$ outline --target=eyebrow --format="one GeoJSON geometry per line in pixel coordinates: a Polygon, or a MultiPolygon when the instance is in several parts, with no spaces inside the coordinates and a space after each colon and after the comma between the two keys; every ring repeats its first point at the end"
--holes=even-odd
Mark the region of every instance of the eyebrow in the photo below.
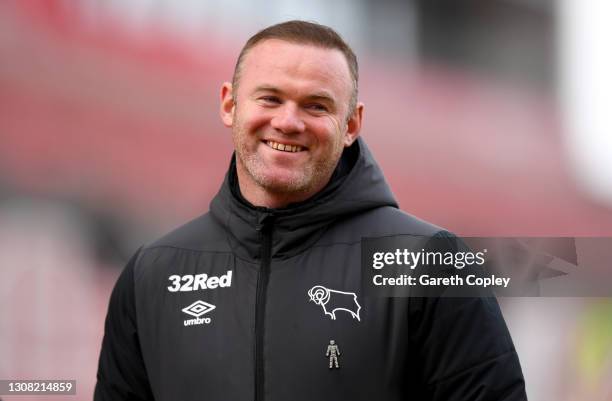
{"type": "MultiPolygon", "coordinates": [[[[307,99],[312,100],[320,100],[335,104],[334,98],[326,91],[318,91],[313,93],[306,96],[307,99]]],[[[262,92],[269,92],[277,94],[283,94],[283,91],[273,86],[269,85],[260,85],[254,89],[253,93],[262,92]]]]}

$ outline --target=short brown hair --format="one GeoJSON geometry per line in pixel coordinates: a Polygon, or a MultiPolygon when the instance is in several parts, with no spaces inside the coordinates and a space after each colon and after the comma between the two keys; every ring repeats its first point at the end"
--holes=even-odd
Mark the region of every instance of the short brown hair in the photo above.
{"type": "Polygon", "coordinates": [[[342,52],[347,62],[349,69],[353,87],[349,107],[349,117],[353,112],[357,104],[358,90],[358,64],[356,56],[350,47],[342,38],[339,34],[329,27],[316,23],[298,20],[292,20],[267,27],[254,35],[246,42],[239,55],[236,63],[232,80],[233,93],[235,94],[238,87],[242,63],[242,61],[250,49],[260,42],[271,39],[276,39],[299,44],[308,44],[328,49],[336,49],[342,52]]]}

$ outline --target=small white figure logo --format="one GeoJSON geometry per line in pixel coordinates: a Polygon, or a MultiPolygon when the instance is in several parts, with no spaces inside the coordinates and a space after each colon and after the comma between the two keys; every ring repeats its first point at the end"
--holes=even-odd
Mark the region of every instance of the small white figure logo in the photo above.
{"type": "Polygon", "coordinates": [[[338,360],[338,356],[340,356],[340,351],[334,340],[330,340],[330,342],[328,346],[327,345],[326,357],[329,357],[329,369],[332,369],[333,365],[335,368],[339,368],[338,360]]]}
{"type": "Polygon", "coordinates": [[[322,307],[324,314],[329,315],[332,320],[336,320],[336,311],[342,310],[348,312],[355,319],[360,320],[360,311],[361,307],[357,300],[357,295],[352,292],[346,292],[329,289],[319,285],[318,285],[311,288],[308,292],[311,301],[322,307]]]}

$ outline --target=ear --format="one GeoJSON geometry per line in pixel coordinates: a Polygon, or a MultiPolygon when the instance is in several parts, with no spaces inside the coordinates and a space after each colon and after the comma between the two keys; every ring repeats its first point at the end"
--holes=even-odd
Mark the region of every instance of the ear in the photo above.
{"type": "Polygon", "coordinates": [[[233,125],[235,104],[233,99],[232,84],[228,82],[226,82],[222,85],[220,95],[221,99],[220,108],[220,116],[223,123],[226,127],[232,127],[233,125]]]}
{"type": "Polygon", "coordinates": [[[347,122],[347,131],[344,138],[344,143],[345,147],[349,147],[356,140],[359,135],[361,129],[364,106],[363,102],[358,102],[352,114],[349,118],[347,122]]]}

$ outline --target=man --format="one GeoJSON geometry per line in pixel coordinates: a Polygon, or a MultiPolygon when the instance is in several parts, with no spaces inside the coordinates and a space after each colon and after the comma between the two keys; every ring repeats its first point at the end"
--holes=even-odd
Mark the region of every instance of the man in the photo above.
{"type": "Polygon", "coordinates": [[[121,275],[111,297],[99,365],[95,400],[285,400],[525,400],[524,383],[518,359],[495,299],[491,298],[437,299],[368,297],[361,293],[360,238],[406,234],[445,237],[445,231],[399,211],[384,177],[359,135],[365,106],[357,101],[358,67],[354,53],[331,28],[298,20],[270,26],[249,39],[238,58],[232,83],[225,83],[221,90],[221,119],[232,130],[235,153],[225,180],[208,213],[138,251],[121,275]],[[329,369],[323,351],[332,342],[342,349],[342,362],[338,369],[329,369]]]}

